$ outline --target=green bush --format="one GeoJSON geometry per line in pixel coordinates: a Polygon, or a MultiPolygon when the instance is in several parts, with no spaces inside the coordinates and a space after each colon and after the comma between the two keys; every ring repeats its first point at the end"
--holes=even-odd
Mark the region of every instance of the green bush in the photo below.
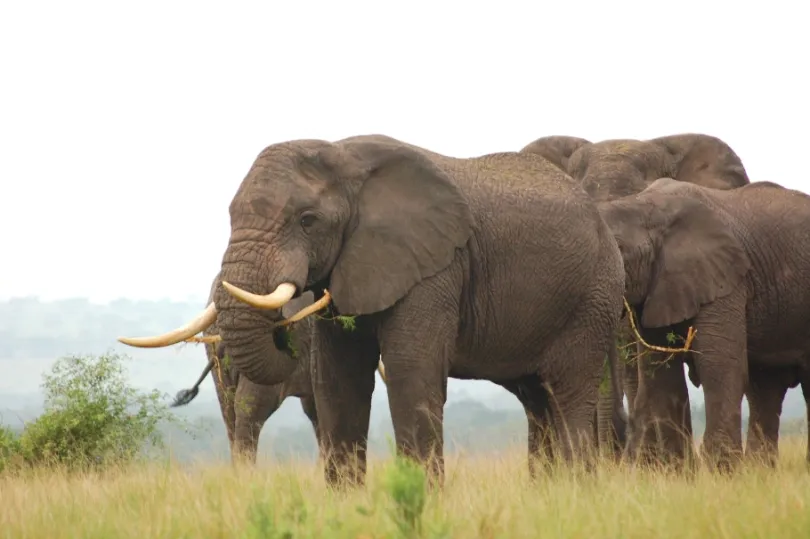
{"type": "Polygon", "coordinates": [[[50,374],[44,374],[45,412],[35,420],[27,424],[18,439],[8,434],[0,433],[0,454],[6,463],[16,454],[27,464],[34,466],[55,465],[71,468],[85,468],[127,463],[148,454],[150,449],[163,449],[163,440],[158,428],[161,422],[178,420],[161,401],[163,396],[157,391],[142,393],[128,385],[123,363],[128,357],[112,353],[99,356],[67,356],[57,360],[50,374]]]}
{"type": "Polygon", "coordinates": [[[19,437],[14,431],[7,427],[0,425],[0,472],[4,471],[12,463],[14,458],[20,456],[20,442],[19,437]]]}

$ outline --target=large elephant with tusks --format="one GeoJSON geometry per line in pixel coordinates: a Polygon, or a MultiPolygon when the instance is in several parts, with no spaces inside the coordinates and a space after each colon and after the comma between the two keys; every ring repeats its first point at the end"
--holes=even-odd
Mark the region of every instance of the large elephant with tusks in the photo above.
{"type": "MultiPolygon", "coordinates": [[[[282,306],[308,289],[319,299],[325,288],[331,293],[333,314],[356,317],[353,332],[327,319],[313,320],[313,385],[327,480],[334,485],[341,478],[355,484],[364,480],[366,444],[375,371],[380,353],[385,364],[389,403],[398,451],[426,464],[433,480],[443,480],[442,418],[448,377],[490,380],[513,388],[533,415],[534,440],[550,440],[545,434],[556,433],[563,459],[587,458],[592,452],[592,424],[606,352],[611,348],[621,312],[624,272],[618,246],[590,198],[575,180],[538,154],[506,152],[465,159],[447,157],[380,134],[336,141],[300,140],[270,145],[259,154],[230,203],[231,235],[221,263],[222,284],[204,313],[173,338],[196,333],[216,321],[236,370],[257,384],[280,384],[294,373],[297,364],[291,359],[268,360],[265,351],[282,306]]],[[[547,447],[538,441],[535,453],[547,447]]]]}

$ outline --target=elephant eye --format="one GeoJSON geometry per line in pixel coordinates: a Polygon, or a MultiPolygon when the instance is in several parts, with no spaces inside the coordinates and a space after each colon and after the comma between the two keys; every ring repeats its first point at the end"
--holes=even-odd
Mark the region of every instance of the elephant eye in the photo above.
{"type": "Polygon", "coordinates": [[[316,223],[317,217],[312,213],[306,213],[301,216],[300,220],[301,226],[305,229],[312,227],[316,223]]]}

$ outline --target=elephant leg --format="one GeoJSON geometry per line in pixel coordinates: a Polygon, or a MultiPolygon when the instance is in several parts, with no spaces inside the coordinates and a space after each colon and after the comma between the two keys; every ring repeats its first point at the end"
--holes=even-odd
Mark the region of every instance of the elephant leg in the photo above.
{"type": "MultiPolygon", "coordinates": [[[[631,457],[643,464],[681,465],[693,455],[692,428],[689,398],[683,366],[683,354],[677,354],[668,359],[670,354],[650,351],[638,344],[637,374],[639,381],[637,394],[634,401],[629,447],[631,457]]],[[[666,345],[667,328],[660,330],[645,330],[643,337],[649,343],[655,345],[666,345]]]]}
{"type": "Polygon", "coordinates": [[[259,437],[264,424],[269,418],[280,406],[284,399],[283,390],[283,384],[268,386],[255,384],[242,375],[237,377],[237,387],[233,401],[233,406],[235,414],[235,432],[232,450],[232,459],[242,463],[255,464],[257,456],[259,437]]]}
{"type": "Polygon", "coordinates": [[[444,478],[443,441],[443,411],[446,399],[449,367],[454,355],[458,328],[458,311],[448,307],[458,295],[434,286],[421,286],[414,289],[380,322],[379,333],[383,360],[385,364],[389,404],[398,452],[425,465],[432,486],[442,486],[444,478]]]}
{"type": "Polygon", "coordinates": [[[553,415],[556,438],[560,441],[560,455],[568,463],[581,459],[588,467],[592,462],[596,442],[593,438],[593,418],[599,395],[599,389],[604,373],[604,359],[610,348],[615,346],[615,326],[611,327],[603,315],[604,309],[598,300],[586,301],[581,304],[580,311],[573,316],[568,325],[559,332],[556,338],[542,354],[538,372],[548,391],[553,415]]]}
{"type": "Polygon", "coordinates": [[[320,436],[318,428],[318,420],[315,405],[315,398],[311,395],[300,397],[300,402],[303,410],[313,427],[319,449],[320,447],[320,436]]]}
{"type": "Polygon", "coordinates": [[[327,484],[331,487],[341,488],[361,485],[365,483],[367,442],[372,396],[375,383],[375,372],[379,358],[379,349],[374,339],[367,335],[362,326],[363,321],[358,321],[358,327],[353,331],[348,331],[333,320],[315,319],[312,344],[312,387],[318,416],[317,427],[327,484]]]}
{"type": "Polygon", "coordinates": [[[728,471],[742,455],[741,409],[744,392],[748,379],[746,304],[744,286],[704,307],[695,319],[696,335],[694,341],[694,359],[700,381],[704,389],[706,413],[706,427],[701,450],[713,466],[728,471]]]}
{"type": "Polygon", "coordinates": [[[761,367],[752,364],[749,368],[749,380],[746,395],[748,400],[750,413],[746,443],[746,455],[762,461],[772,466],[776,464],[778,453],[779,426],[783,402],[790,383],[778,371],[784,369],[761,367]]]}
{"type": "Polygon", "coordinates": [[[810,467],[810,377],[808,373],[802,372],[801,376],[802,376],[801,388],[806,405],[806,423],[807,437],[806,460],[807,463],[810,467]]]}
{"type": "Polygon", "coordinates": [[[527,417],[528,435],[528,465],[530,477],[536,480],[538,473],[538,461],[545,465],[549,465],[553,460],[553,442],[554,432],[552,411],[548,392],[538,376],[527,376],[515,381],[500,384],[506,389],[515,395],[523,406],[527,417]]]}

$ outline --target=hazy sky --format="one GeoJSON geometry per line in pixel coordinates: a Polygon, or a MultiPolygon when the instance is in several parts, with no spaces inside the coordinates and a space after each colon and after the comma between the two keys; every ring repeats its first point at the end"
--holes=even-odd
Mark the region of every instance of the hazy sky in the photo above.
{"type": "Polygon", "coordinates": [[[543,135],[570,134],[594,140],[621,137],[645,138],[690,131],[720,136],[740,154],[752,180],[769,180],[808,192],[810,177],[799,165],[807,154],[810,36],[800,2],[679,1],[675,2],[491,2],[479,8],[468,2],[276,1],[254,2],[30,2],[4,2],[0,12],[0,179],[2,183],[0,297],[38,295],[45,299],[86,295],[99,302],[122,296],[145,298],[206,296],[228,239],[228,203],[256,155],[268,144],[294,138],[335,138],[379,132],[458,157],[516,149],[543,135]]]}

